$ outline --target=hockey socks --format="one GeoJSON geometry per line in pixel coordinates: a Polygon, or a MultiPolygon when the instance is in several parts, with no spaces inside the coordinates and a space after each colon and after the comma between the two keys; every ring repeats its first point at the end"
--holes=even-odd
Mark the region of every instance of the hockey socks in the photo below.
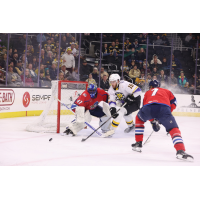
{"type": "Polygon", "coordinates": [[[174,128],[168,132],[170,133],[175,149],[178,151],[181,150],[185,151],[185,147],[182,139],[180,130],[178,128],[174,128]]]}
{"type": "Polygon", "coordinates": [[[136,142],[144,141],[143,140],[144,126],[144,122],[137,117],[139,116],[136,116],[135,125],[135,138],[136,142]]]}

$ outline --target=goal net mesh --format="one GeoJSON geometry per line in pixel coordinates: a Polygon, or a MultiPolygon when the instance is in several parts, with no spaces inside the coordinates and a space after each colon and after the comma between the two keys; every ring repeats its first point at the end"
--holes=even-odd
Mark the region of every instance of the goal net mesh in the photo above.
{"type": "Polygon", "coordinates": [[[76,99],[86,90],[87,86],[87,84],[82,82],[81,83],[75,82],[65,81],[52,81],[51,93],[51,97],[45,108],[41,115],[38,117],[36,121],[26,127],[27,132],[28,131],[35,132],[56,132],[59,125],[57,122],[58,109],[60,109],[60,131],[64,131],[66,126],[72,121],[75,117],[74,113],[70,110],[67,108],[71,108],[71,106],[76,99]],[[59,91],[60,91],[61,102],[62,102],[58,108],[59,91]],[[60,88],[59,86],[59,82],[60,82],[60,88]]]}

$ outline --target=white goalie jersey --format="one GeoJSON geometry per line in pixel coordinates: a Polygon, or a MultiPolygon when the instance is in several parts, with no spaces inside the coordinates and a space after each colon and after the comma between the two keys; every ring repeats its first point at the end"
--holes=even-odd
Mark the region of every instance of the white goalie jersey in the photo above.
{"type": "Polygon", "coordinates": [[[133,94],[134,98],[142,94],[141,89],[137,86],[129,82],[122,80],[121,80],[117,89],[115,91],[111,85],[108,91],[109,97],[108,101],[111,108],[116,106],[116,103],[119,107],[120,106],[125,103],[124,102],[127,96],[133,94]]]}

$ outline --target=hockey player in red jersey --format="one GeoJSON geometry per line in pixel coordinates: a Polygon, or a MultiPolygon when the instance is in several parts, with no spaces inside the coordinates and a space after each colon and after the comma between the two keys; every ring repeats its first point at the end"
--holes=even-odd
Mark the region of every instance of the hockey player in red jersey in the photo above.
{"type": "MultiPolygon", "coordinates": [[[[100,119],[100,121],[99,125],[103,124],[104,122],[108,120],[108,122],[104,124],[101,128],[101,129],[103,133],[102,137],[106,137],[112,134],[113,133],[112,129],[110,132],[111,120],[107,119],[111,116],[107,116],[104,112],[106,109],[103,110],[102,106],[97,105],[102,101],[107,103],[108,101],[108,93],[106,92],[102,89],[93,84],[90,84],[86,90],[76,99],[74,103],[71,107],[72,110],[77,112],[76,113],[77,119],[73,121],[72,122],[66,129],[64,133],[69,134],[75,135],[86,126],[85,125],[84,123],[85,121],[89,123],[91,120],[91,115],[96,117],[100,119]]],[[[109,109],[109,105],[107,109],[108,111],[110,115],[109,109]]],[[[107,106],[104,104],[103,104],[103,105],[107,106]]]]}
{"type": "Polygon", "coordinates": [[[185,148],[182,137],[181,138],[181,133],[175,119],[171,113],[176,107],[176,99],[172,92],[166,89],[160,88],[160,83],[156,80],[154,80],[149,83],[149,91],[146,92],[144,96],[143,102],[143,106],[138,113],[135,120],[135,135],[136,143],[132,145],[133,150],[136,151],[141,152],[143,137],[144,128],[144,124],[147,120],[151,121],[154,131],[159,131],[160,127],[159,128],[159,123],[163,125],[166,129],[166,130],[171,136],[174,146],[177,152],[175,156],[179,159],[188,160],[193,160],[192,156],[185,153],[185,148]]]}

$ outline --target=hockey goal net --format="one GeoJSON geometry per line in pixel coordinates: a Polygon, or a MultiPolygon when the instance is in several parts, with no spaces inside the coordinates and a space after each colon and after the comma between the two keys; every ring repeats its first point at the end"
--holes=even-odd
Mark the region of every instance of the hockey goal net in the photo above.
{"type": "Polygon", "coordinates": [[[27,131],[36,132],[49,132],[60,133],[60,131],[64,131],[66,126],[72,121],[75,117],[74,113],[70,110],[71,106],[76,99],[87,89],[88,84],[87,82],[75,81],[52,81],[51,93],[51,97],[44,110],[40,116],[39,116],[35,122],[27,126],[26,129],[27,131]],[[59,99],[62,103],[58,102],[59,99]]]}

